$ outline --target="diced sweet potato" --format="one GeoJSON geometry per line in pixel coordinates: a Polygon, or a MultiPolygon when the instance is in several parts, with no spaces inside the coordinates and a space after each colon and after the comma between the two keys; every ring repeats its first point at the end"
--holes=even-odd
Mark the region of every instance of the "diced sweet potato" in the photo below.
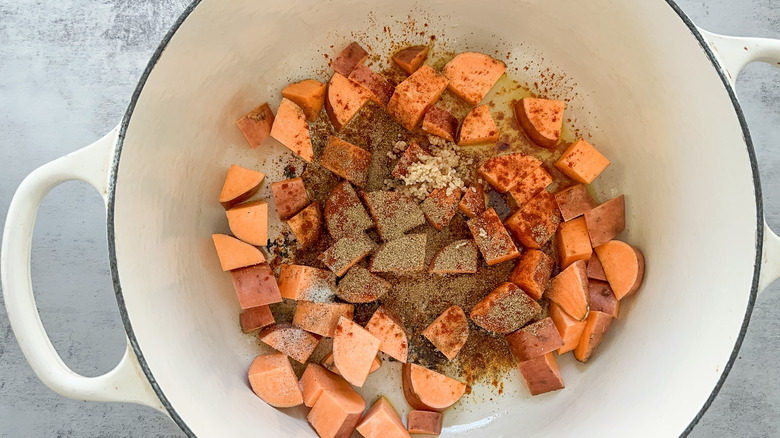
{"type": "Polygon", "coordinates": [[[226,211],[229,226],[234,235],[243,241],[256,246],[266,246],[268,243],[268,206],[266,202],[261,200],[261,201],[246,202],[235,206],[226,211]]]}
{"type": "Polygon", "coordinates": [[[424,268],[427,238],[427,234],[416,234],[412,235],[406,235],[382,244],[372,257],[369,266],[369,271],[376,273],[408,273],[422,271],[424,268]]]}
{"type": "Polygon", "coordinates": [[[459,124],[458,119],[450,113],[438,106],[434,105],[429,108],[424,115],[422,129],[429,134],[437,136],[451,142],[455,142],[455,136],[457,132],[459,124]]]}
{"type": "Polygon", "coordinates": [[[274,115],[268,103],[264,103],[240,118],[235,122],[237,126],[242,133],[250,147],[253,149],[257,148],[270,134],[274,120],[274,115]]]}
{"type": "Polygon", "coordinates": [[[469,218],[472,218],[480,215],[486,211],[486,203],[484,190],[481,185],[476,185],[468,188],[462,198],[458,206],[460,211],[469,218]]]}
{"type": "Polygon", "coordinates": [[[439,74],[430,66],[424,65],[397,86],[387,106],[387,113],[408,130],[414,129],[421,121],[427,109],[437,101],[442,93],[447,87],[448,82],[447,78],[439,74]]]}
{"type": "Polygon", "coordinates": [[[300,249],[305,249],[314,243],[318,240],[323,227],[323,222],[318,202],[314,202],[291,218],[286,222],[295,236],[300,249]]]}
{"type": "Polygon", "coordinates": [[[515,104],[515,115],[518,122],[528,137],[535,143],[540,146],[547,148],[554,148],[559,141],[562,129],[564,111],[566,106],[565,102],[552,100],[533,98],[524,98],[515,104]]]}
{"type": "Polygon", "coordinates": [[[271,353],[255,357],[248,371],[248,379],[253,392],[264,401],[273,407],[284,408],[297,406],[303,403],[303,399],[296,375],[287,357],[281,353],[271,353]]]}
{"type": "Polygon", "coordinates": [[[220,234],[212,234],[212,239],[223,271],[228,271],[265,262],[266,258],[259,249],[231,236],[220,234]]]}
{"type": "Polygon", "coordinates": [[[598,257],[594,251],[587,265],[587,274],[588,278],[603,281],[607,281],[607,279],[603,269],[603,267],[598,257]]]}
{"type": "Polygon", "coordinates": [[[525,293],[513,283],[505,282],[500,285],[473,307],[470,313],[470,317],[473,322],[484,329],[501,334],[506,334],[516,331],[529,322],[539,317],[542,310],[539,304],[525,293]]]}
{"type": "Polygon", "coordinates": [[[332,302],[336,285],[336,277],[332,272],[307,266],[282,264],[278,280],[278,286],[282,297],[293,300],[317,302],[332,302]]]}
{"type": "Polygon", "coordinates": [[[408,176],[409,172],[409,168],[412,164],[420,162],[420,157],[428,153],[415,142],[412,142],[403,153],[401,157],[392,170],[392,176],[399,179],[408,176]]]}
{"type": "Polygon", "coordinates": [[[563,270],[572,263],[578,260],[582,260],[588,262],[593,252],[588,234],[588,228],[584,217],[580,217],[573,220],[560,224],[557,233],[557,246],[560,266],[563,270]]]}
{"type": "Polygon", "coordinates": [[[425,61],[429,50],[427,46],[412,46],[401,50],[392,56],[392,60],[407,73],[410,74],[414,73],[425,61]]]}
{"type": "Polygon", "coordinates": [[[518,286],[522,289],[532,298],[537,301],[541,299],[544,292],[547,288],[554,265],[554,260],[540,250],[526,249],[522,254],[520,260],[516,265],[510,277],[510,281],[518,286]]]}
{"type": "Polygon", "coordinates": [[[335,187],[329,196],[325,204],[324,213],[326,223],[330,234],[335,239],[363,234],[367,230],[374,227],[374,223],[366,211],[355,190],[349,182],[343,181],[335,187]]]}
{"type": "Polygon", "coordinates": [[[620,303],[615,296],[611,288],[607,282],[596,280],[589,280],[588,288],[589,287],[588,301],[590,310],[600,311],[609,315],[617,319],[619,314],[619,305],[620,303]]]}
{"type": "Polygon", "coordinates": [[[346,76],[336,73],[332,77],[328,85],[326,101],[326,111],[333,126],[336,132],[339,132],[357,113],[370,99],[369,92],[357,84],[349,80],[346,76]]]}
{"type": "Polygon", "coordinates": [[[417,410],[411,410],[407,417],[407,428],[410,433],[424,435],[441,435],[442,423],[443,416],[440,412],[417,410]]]}
{"type": "Polygon", "coordinates": [[[449,224],[452,219],[457,212],[461,194],[459,189],[440,188],[432,191],[421,204],[420,207],[424,215],[428,220],[436,229],[440,230],[449,224]]]}
{"type": "Polygon", "coordinates": [[[346,390],[323,391],[308,414],[307,419],[320,438],[350,438],[365,409],[365,402],[359,394],[350,388],[346,390]]]}
{"type": "Polygon", "coordinates": [[[488,265],[493,265],[519,257],[520,253],[511,238],[494,209],[491,208],[478,216],[467,221],[467,224],[483,257],[488,265]]]}
{"type": "Polygon", "coordinates": [[[644,277],[645,263],[644,257],[640,250],[621,241],[613,240],[594,248],[602,266],[606,277],[617,299],[620,300],[633,293],[640,287],[644,277]]]}
{"type": "Polygon", "coordinates": [[[348,76],[350,80],[356,83],[368,91],[370,100],[384,108],[390,100],[395,88],[394,84],[389,81],[382,75],[361,64],[355,67],[348,76]]]}
{"type": "Polygon", "coordinates": [[[556,167],[567,176],[574,180],[584,184],[589,184],[608,167],[610,161],[601,154],[591,145],[582,138],[571,145],[561,156],[555,163],[556,167]]]}
{"type": "Polygon", "coordinates": [[[305,113],[300,107],[288,99],[283,98],[277,113],[270,135],[307,162],[313,162],[313,150],[309,132],[309,128],[305,113]]]}
{"type": "Polygon", "coordinates": [[[391,289],[391,284],[380,277],[371,273],[369,270],[361,266],[353,266],[341,280],[338,285],[336,295],[343,300],[352,303],[366,303],[376,301],[386,294],[391,289]]]}
{"type": "Polygon", "coordinates": [[[341,377],[329,371],[317,364],[309,363],[301,377],[299,384],[302,390],[303,402],[305,406],[312,407],[323,392],[331,391],[348,390],[352,389],[348,382],[341,377]]]}
{"type": "Polygon", "coordinates": [[[578,345],[574,351],[574,355],[576,359],[582,362],[587,362],[594,353],[602,341],[614,318],[607,314],[593,309],[588,315],[587,321],[578,345]]]}
{"type": "Polygon", "coordinates": [[[366,325],[366,329],[375,337],[380,340],[379,350],[400,361],[406,364],[408,353],[408,344],[407,335],[403,323],[400,318],[384,306],[380,306],[374,313],[369,321],[366,325]]]}
{"type": "Polygon", "coordinates": [[[334,136],[330,136],[329,140],[324,149],[319,163],[328,170],[360,187],[364,187],[366,183],[368,173],[368,169],[371,162],[371,153],[346,141],[340,139],[334,136]]]}
{"type": "Polygon", "coordinates": [[[367,411],[356,427],[357,431],[365,438],[410,438],[409,432],[406,429],[396,411],[384,397],[380,397],[368,411],[367,411]]]}
{"type": "Polygon", "coordinates": [[[565,388],[555,355],[551,352],[519,364],[519,369],[525,380],[530,392],[533,396],[565,388]]]}
{"type": "Polygon", "coordinates": [[[468,320],[464,311],[458,305],[453,305],[446,310],[431,323],[422,333],[436,348],[450,360],[454,359],[465,344],[469,336],[468,320]]]}
{"type": "Polygon", "coordinates": [[[559,355],[572,351],[578,346],[581,336],[586,324],[587,320],[579,321],[570,316],[555,303],[551,301],[548,311],[548,315],[553,321],[564,343],[562,347],[558,348],[557,353],[559,355]]]}
{"type": "Polygon", "coordinates": [[[358,263],[375,250],[376,244],[365,234],[355,237],[345,237],[339,240],[317,257],[321,261],[339,277],[343,276],[353,266],[358,263]]]}
{"type": "Polygon", "coordinates": [[[568,188],[561,190],[555,194],[555,199],[564,220],[569,221],[578,217],[597,206],[597,204],[588,191],[586,186],[582,184],[577,184],[568,188]]]}
{"type": "Polygon", "coordinates": [[[259,333],[259,339],[279,352],[283,353],[302,364],[306,362],[311,354],[317,346],[319,342],[318,338],[302,329],[291,324],[282,323],[272,325],[266,328],[259,333]]]}
{"type": "Polygon", "coordinates": [[[358,65],[362,65],[368,57],[368,52],[356,42],[352,42],[336,56],[332,62],[331,67],[338,73],[347,77],[358,65]]]}
{"type": "Polygon", "coordinates": [[[478,105],[506,70],[506,65],[502,62],[482,53],[472,52],[464,52],[456,56],[445,65],[443,73],[450,81],[448,87],[451,92],[473,106],[478,105]]]}
{"type": "Polygon", "coordinates": [[[506,336],[506,338],[513,355],[518,362],[523,362],[543,355],[556,350],[564,346],[564,342],[551,318],[547,317],[523,328],[506,336]]]}
{"type": "Polygon", "coordinates": [[[478,262],[478,248],[473,240],[466,239],[452,242],[440,249],[432,259],[428,272],[438,274],[473,274],[477,272],[478,262]]]}
{"type": "MultiPolygon", "coordinates": [[[[340,372],[336,366],[333,357],[333,353],[331,352],[322,359],[321,364],[324,367],[334,374],[341,376],[340,372]]],[[[378,354],[374,360],[368,373],[371,374],[380,369],[382,365],[382,361],[378,354]]]]}
{"type": "Polygon", "coordinates": [[[311,202],[302,178],[296,178],[288,180],[280,181],[272,183],[271,187],[279,219],[285,221],[294,216],[311,203],[311,202]]]}
{"type": "Polygon", "coordinates": [[[581,321],[585,318],[588,312],[588,282],[585,262],[580,260],[573,263],[552,279],[551,285],[547,292],[548,298],[560,306],[564,311],[577,320],[581,321]]]}
{"type": "Polygon", "coordinates": [[[494,189],[500,193],[505,193],[520,182],[538,168],[542,165],[541,161],[531,155],[518,154],[499,155],[488,160],[478,169],[479,175],[491,185],[494,189]]]}
{"type": "Polygon", "coordinates": [[[236,269],[231,271],[231,275],[240,305],[242,309],[249,309],[260,306],[276,303],[282,301],[282,297],[272,270],[268,263],[262,263],[260,264],[236,269]]]}
{"type": "Polygon", "coordinates": [[[269,325],[274,323],[275,321],[268,305],[264,305],[248,309],[240,313],[239,318],[243,333],[247,333],[269,325]]]}
{"type": "Polygon", "coordinates": [[[624,195],[620,195],[588,211],[584,215],[584,219],[587,224],[587,228],[590,238],[590,243],[594,248],[613,239],[625,230],[625,199],[624,195]]]}
{"type": "Polygon", "coordinates": [[[236,204],[243,202],[252,197],[260,188],[265,176],[262,172],[252,170],[231,164],[226,179],[223,185],[219,201],[224,208],[228,209],[236,204]]]}
{"type": "Polygon", "coordinates": [[[326,85],[319,81],[312,79],[307,79],[302,81],[290,84],[283,89],[281,93],[283,97],[293,102],[302,109],[307,119],[312,122],[316,121],[321,111],[324,104],[326,89],[326,85]]]}
{"type": "Polygon", "coordinates": [[[498,141],[499,137],[498,129],[487,105],[481,105],[471,110],[464,119],[459,131],[458,146],[466,146],[490,143],[494,143],[498,141]]]}
{"type": "Polygon", "coordinates": [[[363,198],[376,225],[378,233],[383,240],[390,241],[401,237],[407,232],[425,223],[425,218],[418,204],[406,196],[398,192],[392,191],[376,191],[363,194],[363,198]]]}
{"type": "Polygon", "coordinates": [[[402,372],[403,390],[406,400],[414,409],[435,411],[442,412],[457,402],[465,394],[466,385],[462,382],[415,364],[408,363],[403,366],[402,372]]]}
{"type": "Polygon", "coordinates": [[[293,318],[293,324],[309,332],[325,337],[332,337],[334,333],[339,320],[342,316],[348,319],[353,319],[354,313],[354,307],[352,304],[338,303],[320,303],[304,301],[298,301],[293,318]]]}
{"type": "Polygon", "coordinates": [[[530,248],[539,249],[554,235],[561,221],[560,215],[553,197],[547,190],[543,190],[533,198],[504,222],[506,229],[519,241],[526,247],[530,248]]]}
{"type": "Polygon", "coordinates": [[[346,380],[357,387],[362,387],[369,373],[380,346],[381,341],[361,326],[349,319],[341,317],[335,330],[333,338],[333,356],[335,365],[346,380]]]}
{"type": "Polygon", "coordinates": [[[509,190],[509,194],[517,207],[520,208],[553,182],[553,178],[543,167],[539,167],[516,185],[509,190]]]}

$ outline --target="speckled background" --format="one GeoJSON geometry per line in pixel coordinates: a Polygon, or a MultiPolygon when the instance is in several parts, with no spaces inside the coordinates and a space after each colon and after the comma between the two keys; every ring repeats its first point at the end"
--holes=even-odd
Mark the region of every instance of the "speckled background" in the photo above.
{"type": "MultiPolygon", "coordinates": [[[[21,180],[36,167],[90,143],[115,126],[120,119],[146,62],[171,24],[189,2],[185,0],[0,0],[0,218],[4,219],[12,195],[21,180]]],[[[72,182],[56,188],[43,203],[39,214],[33,246],[33,278],[37,301],[44,324],[63,360],[76,371],[92,377],[110,370],[121,357],[124,347],[124,335],[110,283],[104,214],[100,197],[86,184],[72,182]]],[[[22,356],[0,304],[0,437],[183,437],[176,425],[157,411],[134,405],[78,402],[62,398],[41,384],[22,356]]],[[[780,437],[780,284],[775,284],[759,298],[741,353],[719,396],[693,433],[692,437],[780,437]]],[[[780,128],[780,70],[756,64],[749,66],[738,80],[738,90],[755,142],[763,183],[767,220],[780,231],[780,149],[775,138],[780,128]]],[[[719,33],[780,38],[780,0],[679,0],[681,7],[702,27],[719,33]]]]}

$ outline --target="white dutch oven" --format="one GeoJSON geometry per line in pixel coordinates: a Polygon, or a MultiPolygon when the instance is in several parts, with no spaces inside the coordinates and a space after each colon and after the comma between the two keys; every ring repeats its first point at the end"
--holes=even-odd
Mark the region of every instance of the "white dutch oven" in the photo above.
{"type": "MultiPolygon", "coordinates": [[[[502,396],[483,386],[446,414],[444,436],[673,436],[688,433],[715,396],[738,352],[757,293],[780,275],[780,239],[765,226],[756,164],[750,137],[733,88],[737,74],[749,61],[780,61],[780,41],[720,37],[697,29],[672,1],[515,1],[305,1],[209,0],[192,4],[164,40],[148,66],[119,127],[94,144],[41,167],[23,180],[9,209],[2,249],[2,280],[8,314],[22,350],[42,382],[60,394],[81,400],[138,402],[168,413],[188,435],[205,437],[312,436],[303,410],[276,411],[248,390],[245,371],[258,348],[254,339],[239,332],[236,321],[238,307],[228,278],[219,268],[209,235],[226,228],[223,210],[216,201],[227,164],[235,162],[262,167],[272,180],[280,176],[269,159],[284,151],[277,145],[250,152],[232,121],[264,99],[276,106],[282,85],[326,70],[325,54],[355,38],[380,54],[390,53],[387,25],[396,39],[421,31],[438,36],[438,49],[511,52],[510,71],[520,81],[534,82],[545,69],[566,76],[559,91],[574,99],[567,110],[613,164],[594,186],[603,198],[622,191],[628,195],[628,229],[623,237],[643,249],[649,264],[642,292],[626,304],[596,359],[584,367],[567,357],[560,362],[567,389],[531,399],[515,372],[507,378],[502,396]],[[37,314],[30,281],[30,247],[37,206],[50,189],[72,178],[88,182],[103,194],[107,204],[110,262],[116,295],[128,337],[127,352],[117,367],[105,375],[89,379],[73,372],[57,357],[37,314]]],[[[378,393],[386,393],[405,412],[397,364],[386,364],[362,391],[370,403],[378,393]]]]}

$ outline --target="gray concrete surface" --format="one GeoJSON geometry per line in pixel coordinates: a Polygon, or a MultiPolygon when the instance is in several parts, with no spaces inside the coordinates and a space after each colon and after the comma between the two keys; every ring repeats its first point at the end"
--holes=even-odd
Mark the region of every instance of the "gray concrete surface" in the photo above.
{"type": "MultiPolygon", "coordinates": [[[[4,220],[11,197],[20,181],[36,167],[96,140],[119,122],[141,72],[159,41],[189,1],[121,0],[0,0],[0,217],[4,220]]],[[[99,196],[84,183],[69,183],[54,190],[41,206],[33,244],[33,278],[37,301],[45,326],[63,360],[77,372],[94,376],[109,370],[122,355],[124,337],[110,283],[105,236],[105,221],[99,196]]],[[[0,437],[183,437],[174,423],[152,409],[126,404],[88,403],[64,399],[42,385],[23,358],[0,304],[0,437]]],[[[741,354],[718,398],[693,432],[692,437],[780,437],[780,284],[776,284],[759,298],[741,354]]],[[[739,92],[755,141],[763,181],[767,218],[780,231],[780,148],[775,140],[780,128],[780,71],[766,65],[750,65],[738,81],[739,92]]],[[[780,38],[780,2],[776,0],[680,0],[680,5],[700,26],[719,33],[780,38]]]]}

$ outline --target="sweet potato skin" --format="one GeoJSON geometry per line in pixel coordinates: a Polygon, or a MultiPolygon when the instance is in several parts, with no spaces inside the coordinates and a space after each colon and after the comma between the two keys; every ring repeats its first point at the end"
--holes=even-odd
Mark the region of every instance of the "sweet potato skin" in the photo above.
{"type": "Polygon", "coordinates": [[[518,123],[529,138],[539,146],[550,149],[554,148],[557,144],[560,138],[562,127],[565,102],[544,99],[530,98],[523,98],[515,104],[515,113],[518,123]]]}

